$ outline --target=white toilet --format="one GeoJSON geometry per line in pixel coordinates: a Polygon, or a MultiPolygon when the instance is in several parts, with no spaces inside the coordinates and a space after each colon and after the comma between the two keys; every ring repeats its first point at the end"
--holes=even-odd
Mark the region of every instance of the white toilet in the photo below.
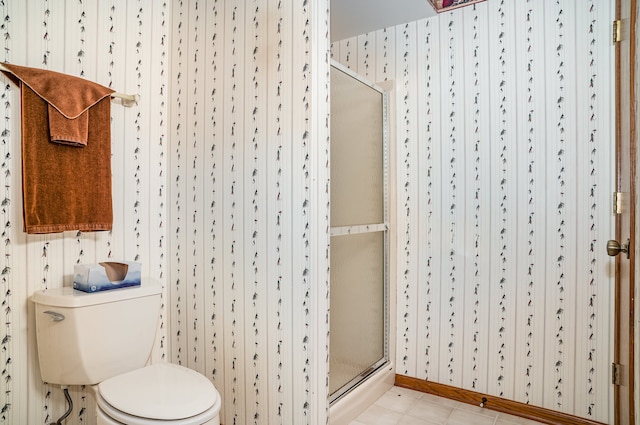
{"type": "Polygon", "coordinates": [[[95,293],[86,293],[66,287],[35,292],[31,299],[35,304],[36,332],[41,375],[44,382],[65,386],[74,385],[91,385],[96,399],[97,424],[161,425],[219,425],[220,395],[208,378],[192,370],[175,364],[162,363],[148,365],[155,337],[160,306],[161,286],[155,281],[143,279],[141,286],[118,289],[95,293]]]}

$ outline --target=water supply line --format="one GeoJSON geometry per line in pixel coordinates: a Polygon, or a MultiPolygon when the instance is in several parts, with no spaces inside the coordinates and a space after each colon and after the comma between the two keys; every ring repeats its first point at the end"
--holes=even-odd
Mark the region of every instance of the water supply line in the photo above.
{"type": "Polygon", "coordinates": [[[64,393],[68,406],[68,408],[66,412],[55,422],[50,424],[51,425],[62,425],[62,422],[69,416],[73,409],[73,403],[67,386],[62,386],[64,393]]]}

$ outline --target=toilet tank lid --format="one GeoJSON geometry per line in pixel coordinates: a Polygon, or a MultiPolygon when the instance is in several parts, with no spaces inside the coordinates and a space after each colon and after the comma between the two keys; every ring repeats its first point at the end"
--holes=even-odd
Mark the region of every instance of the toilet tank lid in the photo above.
{"type": "Polygon", "coordinates": [[[160,294],[162,288],[160,284],[157,280],[150,278],[142,278],[140,286],[136,286],[97,292],[89,293],[81,291],[68,287],[53,288],[37,291],[31,296],[31,300],[35,303],[49,306],[73,308],[102,304],[160,294]]]}

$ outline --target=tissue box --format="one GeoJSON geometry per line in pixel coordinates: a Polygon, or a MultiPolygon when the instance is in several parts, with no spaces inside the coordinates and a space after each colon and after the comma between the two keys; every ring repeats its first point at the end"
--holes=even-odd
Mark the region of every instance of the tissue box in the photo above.
{"type": "Polygon", "coordinates": [[[141,283],[141,264],[137,262],[123,261],[117,262],[103,262],[96,264],[75,265],[74,270],[74,288],[86,292],[94,292],[133,286],[139,286],[141,283]]]}

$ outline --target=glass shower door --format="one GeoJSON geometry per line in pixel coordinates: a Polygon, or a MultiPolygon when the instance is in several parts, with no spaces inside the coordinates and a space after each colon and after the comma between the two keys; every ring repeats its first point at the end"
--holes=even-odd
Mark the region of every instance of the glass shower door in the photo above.
{"type": "Polygon", "coordinates": [[[388,244],[386,122],[386,100],[384,92],[346,69],[331,66],[331,265],[330,331],[330,395],[332,403],[388,362],[387,330],[388,244]]]}

